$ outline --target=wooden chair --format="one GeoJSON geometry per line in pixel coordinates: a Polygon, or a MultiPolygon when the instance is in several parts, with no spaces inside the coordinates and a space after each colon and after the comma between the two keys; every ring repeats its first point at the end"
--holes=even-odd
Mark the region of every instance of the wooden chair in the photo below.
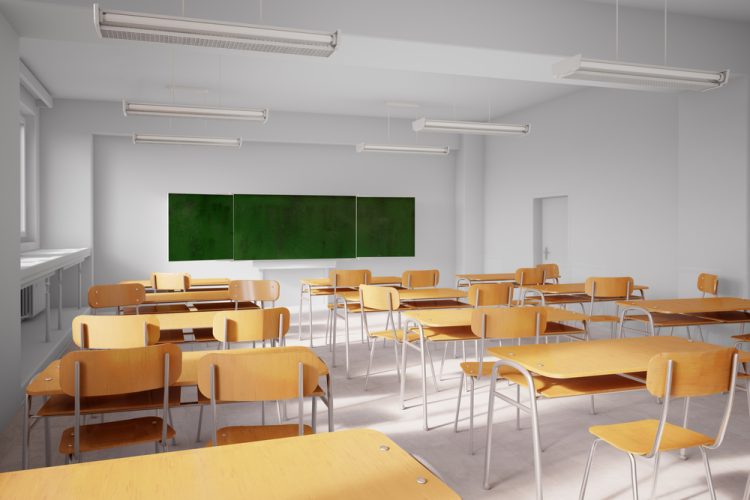
{"type": "MultiPolygon", "coordinates": [[[[461,374],[454,425],[454,432],[458,432],[458,421],[465,378],[469,380],[470,406],[469,429],[469,452],[473,454],[474,389],[476,380],[491,375],[493,363],[484,361],[485,339],[513,339],[534,338],[538,341],[540,337],[545,330],[547,321],[545,308],[531,307],[516,307],[512,308],[478,309],[472,313],[471,331],[479,339],[478,362],[461,362],[461,374]]],[[[518,385],[517,400],[520,396],[520,385],[518,385]]]]}
{"type": "Polygon", "coordinates": [[[229,349],[231,342],[262,342],[264,347],[267,340],[273,345],[284,346],[285,338],[290,326],[290,311],[286,308],[272,308],[270,309],[259,309],[228,311],[217,311],[213,320],[213,337],[221,343],[222,349],[229,349]]]}
{"type": "Polygon", "coordinates": [[[117,349],[141,347],[157,344],[160,339],[160,331],[158,318],[154,315],[106,316],[79,315],[72,321],[72,340],[80,349],[117,349]]]}
{"type": "Polygon", "coordinates": [[[700,293],[701,291],[703,298],[708,294],[714,296],[718,296],[718,288],[719,280],[717,275],[710,274],[704,273],[699,273],[697,281],[697,288],[700,293]]]}
{"type": "Polygon", "coordinates": [[[544,284],[545,275],[544,270],[538,267],[532,268],[518,268],[515,272],[515,284],[519,286],[541,285],[544,284]]]}
{"type": "Polygon", "coordinates": [[[542,270],[543,274],[543,282],[546,283],[552,281],[557,284],[561,276],[560,275],[559,266],[554,263],[546,263],[544,264],[539,264],[535,267],[542,270]]]}
{"type": "Polygon", "coordinates": [[[407,270],[402,273],[402,282],[401,286],[408,289],[419,288],[430,288],[437,287],[439,280],[439,270],[435,269],[429,270],[407,270]]]}
{"type": "Polygon", "coordinates": [[[89,287],[88,294],[88,305],[93,311],[106,308],[116,308],[118,314],[121,314],[121,308],[127,306],[135,307],[135,312],[138,313],[139,307],[145,300],[145,289],[143,285],[139,284],[108,284],[104,285],[96,285],[89,287]]]}
{"type": "Polygon", "coordinates": [[[278,282],[273,280],[232,280],[229,284],[229,297],[235,304],[235,310],[239,309],[240,303],[245,302],[259,303],[260,307],[264,308],[264,302],[271,302],[271,307],[275,307],[275,302],[279,299],[280,293],[280,286],[278,282]]]}
{"type": "Polygon", "coordinates": [[[237,352],[216,353],[203,356],[198,363],[198,389],[202,395],[209,398],[213,417],[212,438],[208,446],[214,446],[281,438],[314,433],[316,429],[316,401],[323,393],[318,384],[319,376],[328,371],[324,362],[311,350],[305,347],[283,347],[237,352]],[[248,402],[258,402],[295,399],[298,403],[298,424],[218,427],[217,403],[248,402]],[[305,397],[312,398],[312,426],[304,425],[304,401],[305,397]]]}
{"type": "MultiPolygon", "coordinates": [[[[609,322],[611,325],[610,337],[613,338],[615,334],[614,326],[619,320],[618,314],[612,315],[594,315],[594,307],[597,299],[606,299],[621,298],[624,300],[630,300],[634,287],[634,280],[630,277],[590,277],[586,279],[584,289],[586,294],[591,297],[589,309],[589,322],[609,322]]],[[[587,314],[583,303],[580,304],[584,314],[587,314]]]]}
{"type": "Polygon", "coordinates": [[[169,410],[169,386],[175,383],[180,374],[182,366],[181,350],[175,345],[158,345],[145,347],[109,350],[81,350],[68,353],[60,361],[60,385],[63,393],[74,398],[74,426],[63,430],[59,451],[66,456],[66,462],[74,459],[80,461],[81,453],[146,442],[154,442],[156,452],[159,444],[166,452],[168,439],[175,435],[174,429],[168,425],[166,419],[152,416],[94,424],[81,425],[81,409],[87,398],[99,398],[158,390],[163,394],[162,415],[167,415],[169,410]]]}
{"type": "Polygon", "coordinates": [[[151,285],[154,290],[159,291],[187,291],[190,287],[190,275],[186,273],[177,273],[155,272],[151,276],[151,285]]]}
{"type": "Polygon", "coordinates": [[[649,363],[647,375],[647,390],[655,397],[664,399],[661,418],[606,425],[593,426],[588,429],[595,437],[588,459],[580,492],[580,500],[584,497],[594,452],[598,444],[603,441],[628,454],[631,467],[631,481],[633,497],[638,498],[637,474],[635,457],[654,458],[654,472],[650,498],[655,496],[658,477],[659,459],[662,452],[696,447],[700,449],[704,464],[708,488],[712,499],[716,498],[712,481],[707,451],[717,449],[723,441],[730,416],[733,401],[738,358],[736,350],[718,348],[712,351],[663,353],[653,357],[649,363]],[[686,398],[707,396],[727,392],[728,396],[717,435],[713,437],[667,422],[670,405],[673,398],[686,398]]]}
{"type": "Polygon", "coordinates": [[[413,342],[419,338],[418,333],[410,333],[406,336],[403,329],[397,329],[393,315],[394,311],[398,311],[400,307],[400,297],[397,288],[366,285],[359,286],[360,302],[363,311],[364,327],[368,338],[372,338],[370,345],[370,352],[364,385],[366,391],[372,365],[377,338],[393,341],[397,375],[399,380],[401,376],[399,364],[399,345],[403,342],[413,342]],[[370,332],[366,312],[387,312],[385,330],[370,332]]]}
{"type": "MultiPolygon", "coordinates": [[[[326,326],[326,340],[333,352],[332,357],[332,362],[335,367],[335,357],[338,311],[342,309],[345,326],[345,341],[347,346],[345,352],[346,375],[349,379],[350,369],[349,351],[348,347],[349,339],[349,312],[361,312],[359,304],[352,302],[347,304],[338,294],[342,291],[352,291],[360,286],[370,284],[372,277],[371,270],[340,270],[334,269],[329,271],[329,279],[333,286],[332,293],[332,301],[328,305],[328,316],[326,326]]],[[[364,331],[364,320],[361,316],[361,341],[365,343],[366,337],[364,331]]]]}

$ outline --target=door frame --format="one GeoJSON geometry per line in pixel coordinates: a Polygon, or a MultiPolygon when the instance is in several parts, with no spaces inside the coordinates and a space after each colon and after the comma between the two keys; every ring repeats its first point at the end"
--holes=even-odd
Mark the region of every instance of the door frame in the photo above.
{"type": "MultiPolygon", "coordinates": [[[[563,197],[567,199],[566,214],[567,221],[566,242],[568,257],[568,261],[570,261],[570,195],[566,193],[548,193],[546,194],[533,196],[532,201],[532,243],[533,263],[535,266],[543,263],[542,250],[542,200],[552,198],[561,198],[563,197]]],[[[561,274],[564,272],[561,268],[561,274]]]]}

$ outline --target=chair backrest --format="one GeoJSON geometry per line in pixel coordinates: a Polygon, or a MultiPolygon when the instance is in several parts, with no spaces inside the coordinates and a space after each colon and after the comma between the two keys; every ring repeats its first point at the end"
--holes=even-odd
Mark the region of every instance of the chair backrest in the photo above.
{"type": "Polygon", "coordinates": [[[275,302],[280,297],[280,286],[278,282],[273,280],[233,280],[229,282],[229,299],[235,301],[246,301],[261,302],[266,301],[275,302]]]}
{"type": "Polygon", "coordinates": [[[80,397],[92,397],[133,393],[163,388],[165,380],[165,355],[169,353],[169,363],[168,384],[172,385],[179,377],[182,367],[182,356],[179,347],[173,344],[164,344],[154,346],[109,350],[83,350],[68,352],[60,361],[60,387],[66,395],[75,396],[75,364],[80,363],[80,397]]]}
{"type": "Polygon", "coordinates": [[[729,390],[732,377],[732,365],[733,357],[736,352],[734,348],[718,348],[706,351],[672,352],[663,353],[653,356],[649,362],[647,374],[647,389],[654,397],[664,397],[666,392],[666,381],[669,361],[672,361],[672,380],[669,392],[671,397],[695,397],[706,396],[725,392],[729,390]]]}
{"type": "Polygon", "coordinates": [[[400,308],[400,296],[397,289],[392,287],[375,286],[371,285],[363,285],[359,287],[362,308],[370,309],[380,311],[394,311],[400,308]]]}
{"type": "Polygon", "coordinates": [[[544,283],[544,270],[537,267],[532,268],[520,268],[515,271],[515,283],[519,285],[540,285],[544,283]]]}
{"type": "Polygon", "coordinates": [[[370,270],[343,270],[333,269],[329,271],[329,278],[334,289],[341,288],[348,288],[357,287],[361,285],[370,283],[372,276],[370,270]]]}
{"type": "Polygon", "coordinates": [[[160,328],[157,316],[153,315],[81,315],[74,318],[72,324],[72,339],[77,346],[84,349],[117,349],[141,347],[156,344],[160,337],[160,328]]]}
{"type": "Polygon", "coordinates": [[[105,285],[96,285],[89,287],[88,294],[88,304],[92,309],[96,309],[127,306],[136,306],[142,304],[145,300],[145,287],[140,284],[107,284],[105,285]]]}
{"type": "Polygon", "coordinates": [[[535,267],[542,270],[543,274],[543,279],[546,283],[547,280],[559,280],[560,276],[559,266],[554,263],[547,263],[543,264],[539,264],[535,267]]]}
{"type": "Polygon", "coordinates": [[[623,297],[628,298],[633,294],[634,282],[633,278],[629,277],[588,277],[585,283],[585,293],[593,298],[604,298],[623,297]]]}
{"type": "Polygon", "coordinates": [[[281,341],[288,331],[290,324],[290,313],[287,308],[279,307],[280,308],[257,309],[230,311],[217,311],[213,320],[213,337],[220,342],[245,342],[269,340],[277,339],[281,341]]]}
{"type": "Polygon", "coordinates": [[[697,281],[697,286],[698,290],[704,294],[718,295],[718,276],[716,275],[704,273],[699,273],[697,281]]]}
{"type": "Polygon", "coordinates": [[[424,288],[437,287],[439,280],[439,270],[435,269],[429,270],[407,270],[402,273],[402,287],[409,288],[424,288]]]}
{"type": "Polygon", "coordinates": [[[151,276],[151,284],[153,289],[158,290],[184,291],[190,289],[190,275],[186,273],[177,273],[155,272],[151,276]]]}
{"type": "Polygon", "coordinates": [[[208,354],[198,360],[198,390],[206,397],[211,397],[211,367],[215,366],[215,400],[224,402],[285,400],[299,397],[299,363],[303,364],[303,396],[310,396],[317,388],[320,375],[328,372],[327,365],[308,347],[295,346],[249,350],[208,354]]]}
{"type": "Polygon", "coordinates": [[[511,308],[488,308],[476,309],[472,314],[471,328],[472,332],[479,337],[504,339],[532,337],[543,334],[546,328],[547,320],[547,311],[542,307],[515,307],[511,308]]]}
{"type": "Polygon", "coordinates": [[[512,301],[514,286],[512,283],[486,283],[472,285],[468,288],[467,295],[468,303],[476,307],[487,306],[510,306],[512,301]]]}

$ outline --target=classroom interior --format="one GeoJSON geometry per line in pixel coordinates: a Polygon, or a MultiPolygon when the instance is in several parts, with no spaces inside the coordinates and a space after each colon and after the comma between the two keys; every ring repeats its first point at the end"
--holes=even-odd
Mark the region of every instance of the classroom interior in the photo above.
{"type": "Polygon", "coordinates": [[[750,237],[750,3],[746,0],[379,0],[214,0],[106,0],[0,0],[0,235],[0,475],[0,498],[591,498],[750,499],[750,237]]]}

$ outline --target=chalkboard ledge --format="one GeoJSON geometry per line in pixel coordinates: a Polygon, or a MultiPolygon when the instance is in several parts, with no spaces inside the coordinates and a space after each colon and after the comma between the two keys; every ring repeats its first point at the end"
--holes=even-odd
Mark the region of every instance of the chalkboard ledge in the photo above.
{"type": "Polygon", "coordinates": [[[314,260],[312,259],[301,259],[297,260],[258,260],[248,261],[253,268],[262,269],[332,269],[337,267],[337,260],[333,259],[314,260]]]}

